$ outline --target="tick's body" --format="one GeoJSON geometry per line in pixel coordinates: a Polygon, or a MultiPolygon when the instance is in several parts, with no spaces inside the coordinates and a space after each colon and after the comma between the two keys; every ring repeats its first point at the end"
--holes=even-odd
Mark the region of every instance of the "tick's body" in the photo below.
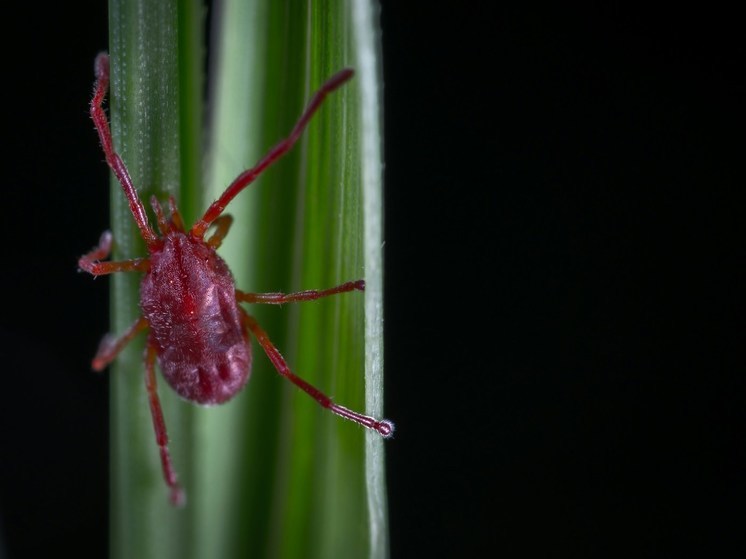
{"type": "Polygon", "coordinates": [[[245,385],[250,372],[251,358],[248,334],[236,299],[234,279],[226,264],[209,245],[182,232],[172,232],[165,237],[163,248],[150,257],[151,266],[141,282],[141,310],[150,327],[149,341],[155,349],[163,376],[176,392],[185,399],[201,404],[221,404],[233,396],[245,385]]]}
{"type": "Polygon", "coordinates": [[[255,337],[279,373],[334,413],[388,437],[393,433],[393,423],[357,413],[332,402],[330,398],[294,374],[259,324],[240,306],[239,302],[277,304],[312,300],[344,292],[365,289],[362,279],[320,291],[306,291],[290,294],[275,293],[255,294],[237,290],[230,270],[216,251],[229,229],[232,219],[222,212],[235,196],[292,147],[325,97],[352,77],[352,70],[344,70],[327,81],[315,95],[289,136],[278,144],[254,167],[240,174],[190,230],[186,231],[173,199],[169,200],[170,218],[166,218],[157,199],[151,200],[160,236],[152,228],[126,167],[114,148],[109,126],[102,105],[109,81],[109,57],[103,53],[96,58],[96,81],[91,111],[108,163],[120,182],[134,218],[148,249],[149,257],[117,262],[102,262],[110,253],[113,237],[107,232],[103,234],[98,246],[78,260],[80,268],[94,275],[128,271],[144,271],[140,295],[141,317],[121,336],[104,338],[92,363],[95,370],[103,370],[137,334],[149,328],[145,357],[146,387],[165,479],[171,490],[173,504],[183,503],[184,493],[177,481],[168,450],[166,429],[157,392],[154,366],[156,359],[167,382],[184,399],[201,405],[221,404],[236,395],[248,380],[251,370],[250,335],[255,337]],[[204,239],[209,227],[216,229],[210,238],[204,239]]]}

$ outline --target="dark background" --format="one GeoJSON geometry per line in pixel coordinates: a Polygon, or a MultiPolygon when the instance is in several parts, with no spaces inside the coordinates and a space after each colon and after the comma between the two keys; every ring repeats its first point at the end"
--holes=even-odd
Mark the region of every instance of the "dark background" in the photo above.
{"type": "MultiPolygon", "coordinates": [[[[382,13],[386,112],[386,409],[400,429],[388,446],[392,557],[410,557],[663,555],[692,549],[717,555],[729,545],[746,552],[744,527],[746,320],[744,122],[744,45],[738,17],[709,7],[669,13],[618,7],[579,12],[479,8],[470,3],[419,6],[385,0],[382,13]]],[[[107,324],[107,283],[74,272],[76,259],[108,225],[107,173],[87,112],[93,56],[107,44],[105,2],[72,3],[39,10],[30,1],[6,13],[5,21],[21,38],[4,35],[4,149],[2,201],[4,228],[2,351],[3,404],[0,408],[0,529],[9,557],[30,557],[70,548],[80,558],[105,556],[107,528],[107,384],[89,371],[89,358],[107,324]]]]}

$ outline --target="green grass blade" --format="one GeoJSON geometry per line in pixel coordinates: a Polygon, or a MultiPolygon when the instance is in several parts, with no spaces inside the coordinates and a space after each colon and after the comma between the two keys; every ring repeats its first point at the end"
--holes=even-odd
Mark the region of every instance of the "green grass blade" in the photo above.
{"type": "MultiPolygon", "coordinates": [[[[110,111],[115,145],[121,154],[146,205],[153,194],[164,201],[170,193],[180,200],[187,219],[193,218],[193,206],[199,192],[199,147],[200,112],[199,73],[192,67],[201,60],[201,41],[179,41],[180,37],[195,36],[182,27],[189,24],[194,30],[200,17],[197,2],[152,0],[125,1],[111,0],[110,5],[110,48],[111,62],[110,111]]],[[[189,512],[176,510],[169,505],[160,467],[144,384],[142,355],[144,340],[143,336],[124,351],[111,368],[111,455],[111,556],[125,558],[188,558],[190,540],[183,535],[191,533],[189,512]]],[[[170,437],[174,462],[181,479],[188,487],[191,475],[189,457],[192,426],[192,408],[179,401],[160,379],[160,393],[170,437]]],[[[119,185],[112,181],[112,226],[115,242],[113,258],[118,260],[142,256],[146,253],[119,185]]],[[[113,274],[112,279],[112,331],[119,334],[139,316],[139,274],[113,274]]]]}
{"type": "MultiPolygon", "coordinates": [[[[230,205],[236,223],[220,251],[232,267],[239,288],[250,291],[289,291],[334,285],[365,276],[367,291],[284,308],[250,308],[296,372],[346,406],[380,416],[382,355],[381,176],[377,16],[367,1],[331,1],[312,4],[230,0],[219,4],[213,59],[206,191],[200,191],[201,149],[201,13],[196,1],[162,2],[111,2],[112,116],[115,140],[142,196],[176,194],[188,224],[241,172],[289,132],[313,90],[344,65],[356,67],[357,78],[329,99],[294,150],[230,205]]],[[[160,381],[174,464],[188,492],[187,510],[171,509],[161,474],[143,382],[142,340],[125,351],[112,371],[112,555],[119,557],[386,557],[387,549],[383,445],[379,437],[331,415],[275,373],[259,348],[255,346],[252,379],[244,392],[227,405],[206,409],[184,404],[160,381]]],[[[119,333],[137,317],[139,276],[119,273],[113,277],[113,329],[119,333]]],[[[145,254],[118,184],[112,196],[117,259],[145,254]]]]}
{"type": "MultiPolygon", "coordinates": [[[[282,309],[251,308],[296,372],[350,408],[380,412],[382,355],[381,174],[376,22],[369,3],[326,2],[288,7],[277,3],[226,1],[219,21],[217,69],[213,92],[209,185],[213,199],[237,173],[254,162],[270,147],[288,133],[314,89],[341,67],[356,66],[358,77],[330,98],[293,152],[236,200],[230,209],[237,221],[221,252],[230,263],[240,287],[252,291],[288,291],[334,285],[364,276],[370,285],[366,294],[348,294],[319,302],[287,306],[282,309]]],[[[231,483],[221,485],[220,495],[204,495],[216,505],[204,508],[201,519],[214,525],[201,549],[227,548],[238,555],[282,557],[385,557],[387,553],[386,503],[381,439],[329,414],[275,373],[255,347],[255,371],[241,400],[205,420],[217,425],[201,443],[212,450],[201,454],[205,473],[218,466],[237,475],[231,483]],[[227,543],[238,529],[243,531],[242,542],[227,543]]]]}
{"type": "MultiPolygon", "coordinates": [[[[363,195],[364,231],[364,261],[366,273],[365,324],[365,369],[366,373],[365,402],[368,413],[380,418],[383,414],[383,215],[382,94],[381,43],[378,6],[369,0],[355,0],[353,4],[353,25],[355,32],[355,51],[360,85],[360,107],[358,125],[360,132],[360,171],[363,195]]],[[[388,558],[388,524],[384,450],[384,441],[371,433],[366,433],[366,484],[368,504],[369,556],[376,559],[388,558]]]]}

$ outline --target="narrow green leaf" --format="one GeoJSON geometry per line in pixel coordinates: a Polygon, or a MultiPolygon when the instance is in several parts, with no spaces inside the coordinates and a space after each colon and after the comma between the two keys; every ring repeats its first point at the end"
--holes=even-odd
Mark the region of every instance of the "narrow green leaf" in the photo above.
{"type": "MultiPolygon", "coordinates": [[[[322,301],[277,309],[251,308],[298,374],[349,407],[381,415],[382,324],[381,205],[381,169],[377,16],[368,1],[353,3],[339,1],[286,5],[270,2],[225,1],[220,19],[212,115],[209,187],[214,198],[235,175],[288,133],[311,94],[326,78],[345,66],[355,66],[357,77],[328,100],[294,151],[231,205],[237,223],[221,251],[233,268],[239,287],[253,291],[295,290],[330,286],[364,276],[369,285],[365,294],[348,294],[322,301]]],[[[235,549],[253,556],[306,557],[385,557],[388,553],[382,439],[331,415],[272,371],[263,355],[256,353],[253,377],[238,409],[221,411],[207,420],[216,424],[209,441],[199,441],[215,450],[201,455],[213,463],[214,457],[243,459],[241,465],[222,465],[240,475],[212,499],[226,508],[205,507],[202,514],[219,529],[210,532],[205,550],[228,544],[240,518],[244,541],[235,549]]]]}
{"type": "MultiPolygon", "coordinates": [[[[199,138],[201,101],[197,67],[201,59],[202,41],[179,41],[180,37],[196,35],[179,27],[186,23],[197,30],[201,11],[195,1],[153,0],[111,0],[110,5],[110,36],[111,80],[109,100],[114,142],[130,172],[141,197],[149,208],[149,197],[154,194],[163,202],[170,194],[181,200],[186,219],[193,219],[193,202],[199,189],[199,138]]],[[[162,475],[144,384],[143,350],[145,337],[141,337],[124,350],[112,367],[111,420],[111,553],[114,558],[188,557],[190,542],[182,536],[191,532],[189,512],[170,507],[162,475]]],[[[181,402],[161,379],[159,390],[170,438],[173,457],[181,481],[188,486],[191,478],[189,455],[192,427],[192,407],[181,402]]],[[[115,241],[113,259],[118,260],[146,255],[119,183],[112,180],[112,227],[115,241]]],[[[139,315],[139,274],[113,274],[112,279],[112,331],[121,334],[139,315]]]]}
{"type": "MultiPolygon", "coordinates": [[[[365,327],[365,369],[366,373],[365,400],[367,412],[379,418],[383,413],[383,218],[382,90],[381,45],[378,5],[369,0],[354,0],[353,5],[353,22],[356,60],[360,83],[360,107],[358,125],[361,134],[359,159],[362,188],[364,223],[364,263],[366,272],[365,327]]],[[[385,473],[384,441],[372,433],[366,433],[366,484],[368,504],[369,556],[376,559],[388,558],[388,521],[385,473]]]]}
{"type": "MultiPolygon", "coordinates": [[[[268,1],[227,0],[218,5],[211,68],[206,190],[200,191],[201,83],[201,10],[195,1],[111,1],[112,115],[115,141],[144,199],[175,193],[188,224],[240,173],[289,132],[313,92],[325,79],[346,65],[356,68],[356,78],[328,99],[294,150],[233,201],[229,209],[236,221],[220,252],[232,268],[239,289],[257,292],[322,288],[365,277],[367,292],[344,294],[312,303],[272,308],[255,305],[248,310],[259,320],[295,372],[346,406],[381,417],[382,326],[380,77],[376,13],[369,0],[280,3],[268,1]]],[[[252,378],[245,390],[231,402],[215,408],[200,408],[179,401],[161,380],[160,389],[174,463],[187,491],[187,510],[172,510],[162,478],[143,381],[142,340],[123,353],[112,373],[112,555],[119,557],[386,557],[388,552],[382,439],[330,414],[274,372],[256,343],[252,378]]],[[[112,192],[116,259],[145,254],[118,184],[112,192]]],[[[139,276],[120,273],[114,276],[113,329],[119,333],[137,318],[139,276]]]]}

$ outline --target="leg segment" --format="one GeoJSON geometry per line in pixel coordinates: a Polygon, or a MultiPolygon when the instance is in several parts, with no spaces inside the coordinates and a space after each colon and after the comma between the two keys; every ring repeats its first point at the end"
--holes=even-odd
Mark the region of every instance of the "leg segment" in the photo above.
{"type": "Polygon", "coordinates": [[[143,317],[139,317],[120,337],[115,337],[108,333],[101,341],[97,352],[92,362],[92,367],[95,371],[99,372],[108,366],[131,340],[148,326],[148,321],[143,317]]]}
{"type": "Polygon", "coordinates": [[[96,79],[94,89],[94,95],[90,104],[90,113],[96,127],[108,165],[112,169],[121,185],[128,200],[130,209],[142,236],[149,248],[157,241],[157,236],[149,224],[145,210],[126,167],[119,154],[115,151],[108,121],[102,106],[109,84],[109,56],[105,53],[100,53],[96,58],[94,66],[96,79]]]}
{"type": "Polygon", "coordinates": [[[179,507],[185,505],[185,492],[178,482],[171,460],[168,448],[168,438],[164,419],[157,390],[155,372],[155,349],[149,342],[145,354],[145,362],[146,374],[145,379],[149,402],[157,444],[159,448],[161,462],[164,478],[170,490],[170,500],[172,504],[179,507]]]}
{"type": "Polygon", "coordinates": [[[233,222],[232,216],[225,214],[215,219],[213,223],[216,229],[215,233],[205,242],[214,249],[219,248],[224,238],[226,237],[233,222]]]}
{"type": "Polygon", "coordinates": [[[395,427],[391,421],[384,419],[380,420],[355,412],[335,403],[319,390],[293,373],[289,368],[283,357],[270,340],[267,334],[259,325],[254,318],[241,309],[247,327],[256,338],[273,364],[279,374],[286,378],[317,401],[321,406],[342,417],[377,432],[385,438],[392,437],[395,427]]]}
{"type": "Polygon", "coordinates": [[[208,209],[201,219],[196,222],[190,231],[195,237],[202,238],[210,224],[219,216],[236,195],[253,182],[264,170],[290,150],[298,140],[309,121],[321,105],[328,94],[336,90],[353,76],[353,69],[344,69],[333,76],[315,93],[306,109],[295,125],[289,136],[273,147],[254,167],[243,172],[230,184],[224,192],[208,209]]]}
{"type": "Polygon", "coordinates": [[[365,285],[364,279],[345,283],[329,289],[323,290],[308,290],[295,293],[286,294],[282,293],[248,293],[236,290],[236,300],[251,303],[280,304],[295,302],[310,301],[337,294],[355,290],[364,291],[365,285]]]}
{"type": "Polygon", "coordinates": [[[101,236],[98,246],[80,258],[78,264],[79,268],[95,276],[110,274],[115,272],[132,271],[147,271],[149,268],[149,260],[146,258],[139,258],[130,260],[114,262],[99,262],[99,260],[108,257],[111,250],[112,242],[112,236],[110,231],[105,231],[101,236]]]}

